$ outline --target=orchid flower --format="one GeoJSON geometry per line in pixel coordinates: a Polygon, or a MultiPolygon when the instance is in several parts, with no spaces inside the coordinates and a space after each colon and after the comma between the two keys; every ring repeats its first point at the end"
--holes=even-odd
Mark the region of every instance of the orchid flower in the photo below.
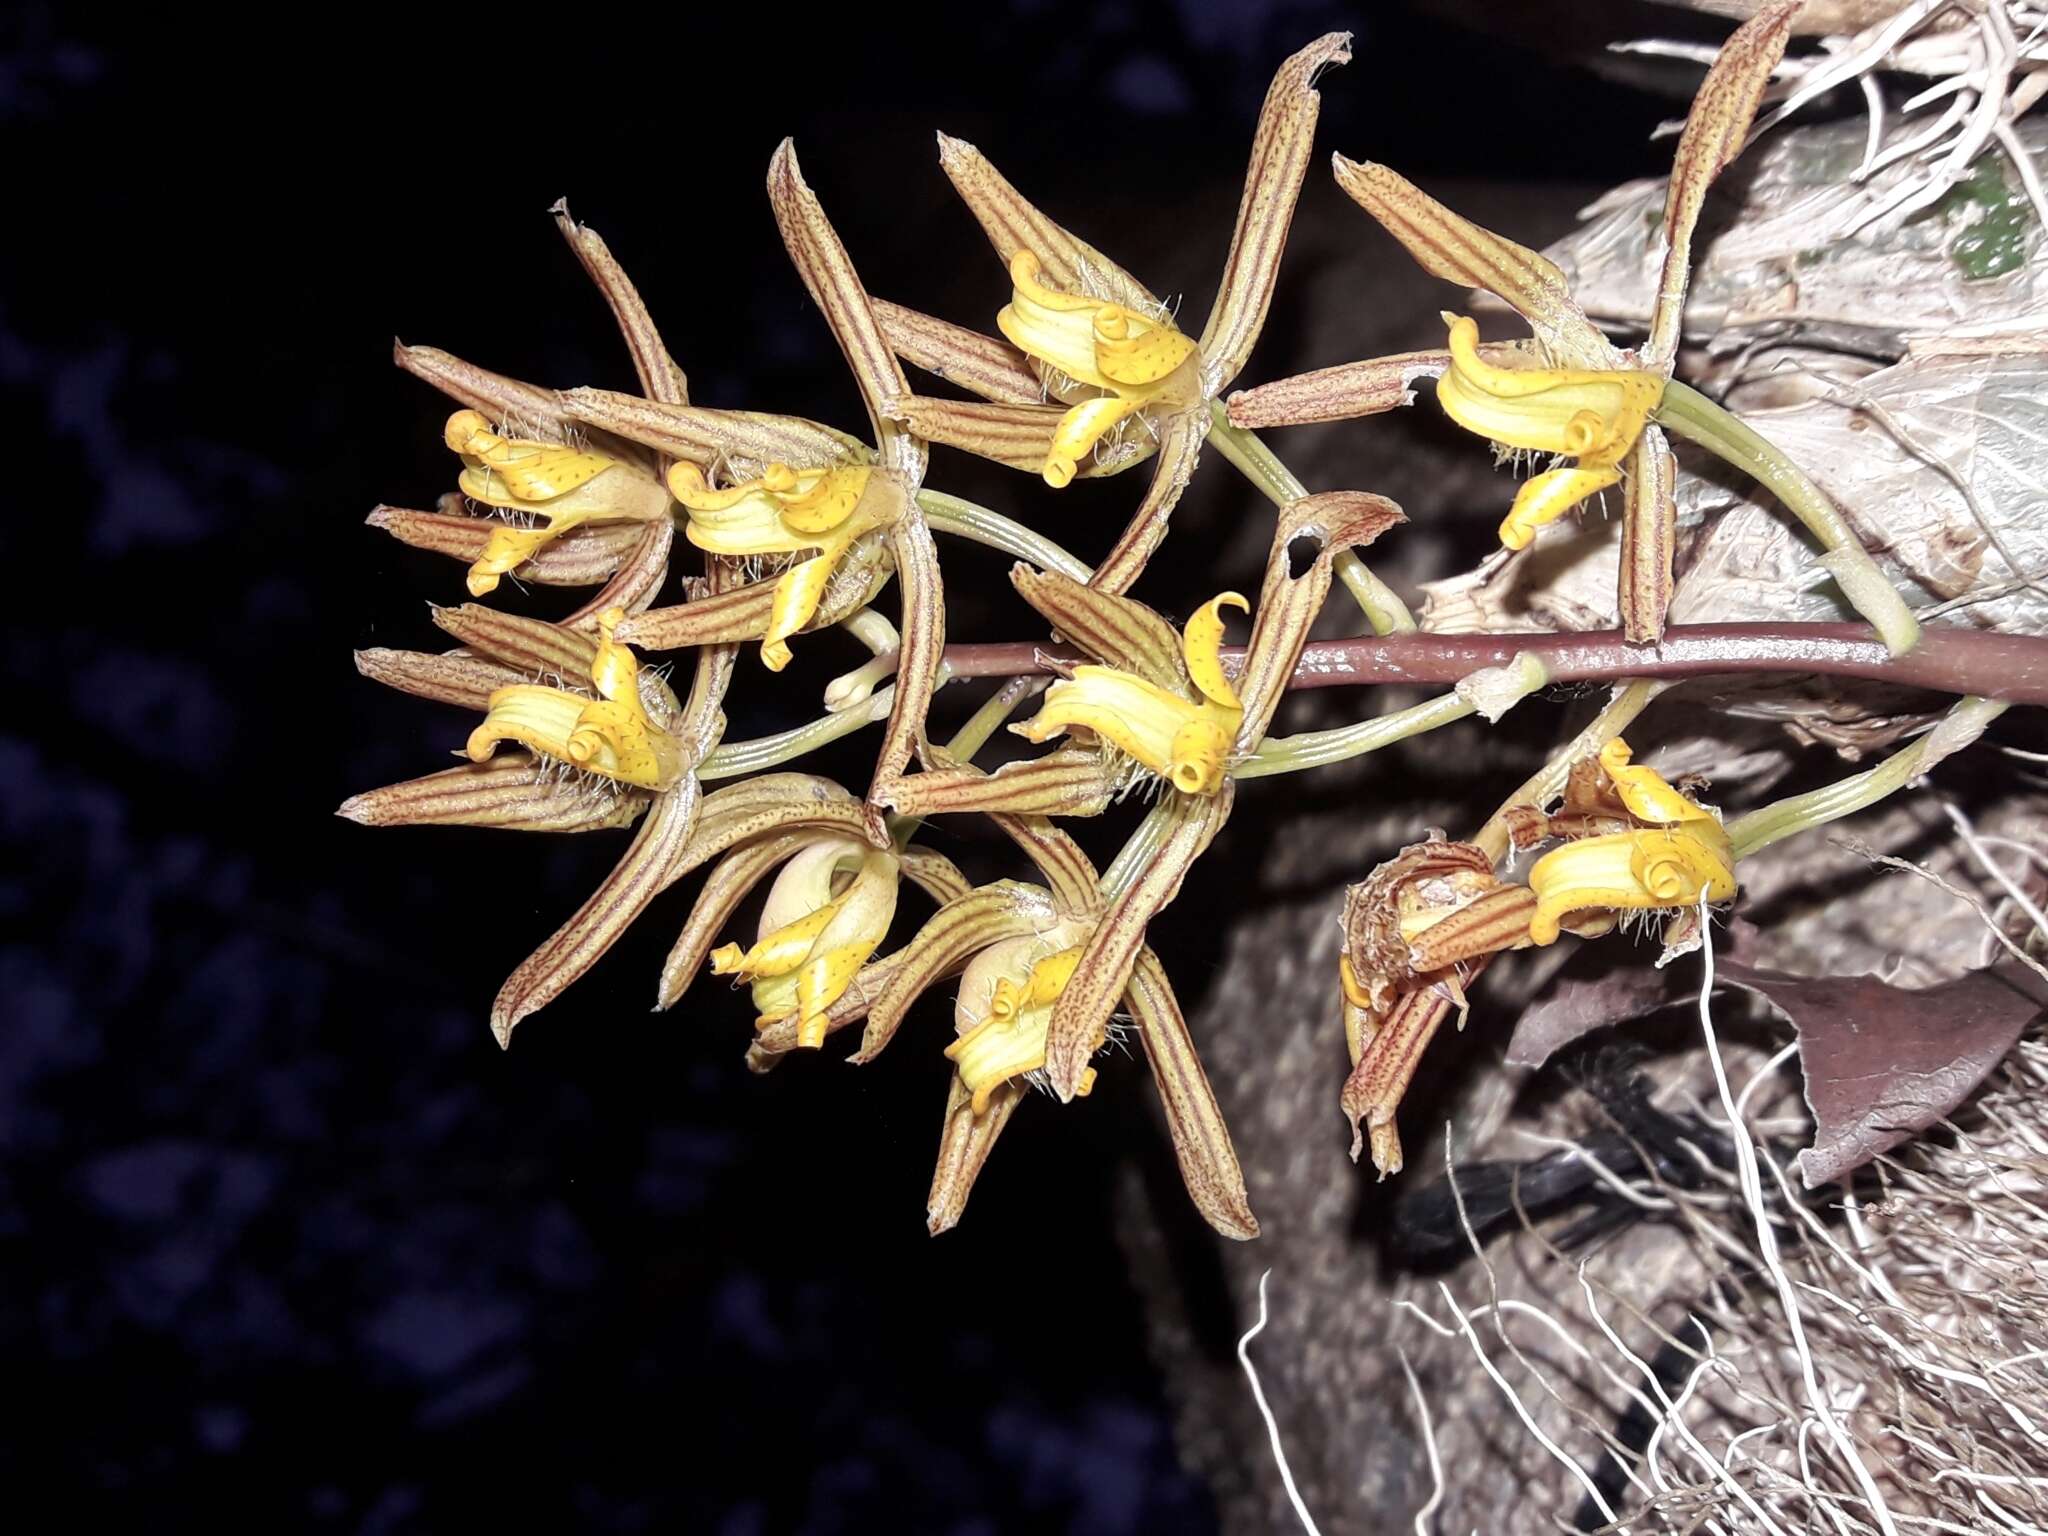
{"type": "Polygon", "coordinates": [[[1383,1177],[1403,1166],[1395,1114],[1429,1041],[1454,1008],[1463,1019],[1467,986],[1499,952],[1555,942],[1563,928],[1588,939],[1610,932],[1627,912],[1670,911],[1666,952],[1685,944],[1700,900],[1722,904],[1735,896],[1734,853],[1717,816],[1645,766],[1634,764],[1626,741],[1615,736],[1571,764],[1560,809],[1547,814],[1531,806],[1515,806],[1507,818],[1513,848],[1565,840],[1535,863],[1525,886],[1500,879],[1488,849],[1435,837],[1404,850],[1346,893],[1339,975],[1347,1045],[1354,1066],[1340,1100],[1354,1128],[1353,1157],[1369,1138],[1373,1162],[1383,1177]]]}
{"type": "Polygon", "coordinates": [[[1235,229],[1214,307],[1199,335],[1182,332],[1167,306],[1120,266],[1029,203],[971,144],[940,135],[940,163],[995,249],[1012,286],[1011,300],[996,318],[1002,341],[893,305],[876,306],[889,341],[903,358],[982,397],[977,403],[903,393],[889,405],[892,415],[922,436],[1037,474],[1057,488],[1080,476],[1116,473],[1157,452],[1151,486],[1118,543],[1095,571],[1090,584],[1115,593],[1128,589],[1165,535],[1172,511],[1196,467],[1210,424],[1209,408],[1244,367],[1264,323],[1294,207],[1304,177],[1321,100],[1313,82],[1324,68],[1349,61],[1349,34],[1331,33],[1289,58],[1276,75],[1262,108],[1235,229]]]}
{"type": "Polygon", "coordinates": [[[1646,341],[1634,352],[1615,347],[1582,311],[1559,268],[1543,256],[1464,219],[1385,166],[1334,157],[1335,178],[1429,273],[1497,295],[1531,327],[1530,338],[1483,345],[1473,320],[1447,313],[1448,348],[1370,360],[1278,381],[1231,397],[1229,419],[1242,428],[1344,419],[1408,404],[1415,378],[1436,376],[1438,402],[1458,424],[1494,442],[1503,454],[1548,457],[1553,463],[1521,487],[1499,533],[1506,547],[1522,550],[1541,527],[1618,482],[1624,486],[1623,542],[1617,600],[1625,635],[1633,643],[1652,643],[1662,635],[1673,584],[1676,464],[1663,427],[1679,432],[1764,480],[1822,539],[1826,564],[1854,605],[1876,624],[1895,654],[1911,647],[1918,628],[1832,505],[1782,454],[1673,377],[1697,222],[1712,182],[1740,153],[1769,77],[1783,54],[1799,0],[1776,0],[1731,35],[1700,87],[1677,148],[1665,206],[1663,263],[1646,341]]]}

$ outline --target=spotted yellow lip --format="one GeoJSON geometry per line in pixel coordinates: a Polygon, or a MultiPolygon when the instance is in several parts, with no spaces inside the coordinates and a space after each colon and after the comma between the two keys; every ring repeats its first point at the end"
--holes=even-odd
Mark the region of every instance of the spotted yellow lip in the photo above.
{"type": "Polygon", "coordinates": [[[1603,370],[1501,367],[1479,354],[1477,324],[1468,317],[1447,316],[1451,365],[1438,381],[1437,401],[1460,426],[1507,447],[1572,458],[1577,464],[1540,473],[1523,486],[1501,530],[1502,542],[1512,549],[1526,547],[1539,527],[1620,480],[1620,467],[1663,395],[1666,379],[1656,371],[1631,369],[1603,370]]]}
{"type": "Polygon", "coordinates": [[[815,553],[785,570],[778,579],[761,651],[763,663],[776,672],[787,666],[791,654],[786,640],[813,620],[842,558],[857,539],[883,525],[884,515],[882,498],[870,495],[873,471],[870,465],[798,470],[782,464],[770,465],[759,480],[713,490],[696,466],[682,461],[669,470],[669,488],[688,514],[686,537],[701,550],[730,557],[815,553]]]}
{"type": "Polygon", "coordinates": [[[600,642],[591,672],[598,699],[552,687],[521,684],[498,689],[489,696],[487,716],[469,736],[466,751],[474,762],[488,761],[499,742],[509,740],[584,771],[624,783],[658,789],[668,788],[681,775],[682,745],[649,717],[640,693],[638,663],[631,650],[613,637],[616,626],[624,617],[623,608],[611,608],[600,616],[600,642]]]}
{"type": "Polygon", "coordinates": [[[737,944],[723,945],[709,955],[711,973],[750,983],[761,1029],[796,1014],[799,1046],[812,1049],[824,1043],[827,1011],[845,992],[886,936],[896,908],[900,867],[895,855],[849,838],[823,837],[799,850],[776,876],[762,914],[757,942],[745,951],[737,944]]]}
{"type": "Polygon", "coordinates": [[[1196,352],[1196,343],[1163,318],[1146,317],[1124,306],[1053,289],[1039,280],[1043,265],[1033,252],[1021,249],[1011,261],[1013,300],[998,313],[997,323],[1004,336],[1031,358],[1072,382],[1104,392],[1073,404],[1058,422],[1043,470],[1045,480],[1056,488],[1070,483],[1082,459],[1120,423],[1169,393],[1196,352]]]}
{"type": "Polygon", "coordinates": [[[1213,795],[1221,788],[1242,715],[1239,699],[1222,666],[1223,606],[1249,611],[1249,603],[1240,593],[1226,592],[1211,600],[1190,619],[1183,633],[1183,656],[1199,697],[1192,700],[1147,679],[1108,666],[1083,665],[1048,689],[1038,715],[1013,729],[1034,743],[1074,729],[1086,730],[1107,741],[1185,794],[1213,795]]]}
{"type": "Polygon", "coordinates": [[[527,561],[563,533],[587,523],[652,520],[667,516],[669,502],[665,488],[638,467],[587,449],[506,437],[496,433],[481,412],[465,409],[450,416],[443,439],[464,460],[459,482],[463,494],[473,501],[529,517],[531,526],[494,526],[482,555],[470,567],[466,584],[474,597],[496,589],[502,576],[527,561]]]}

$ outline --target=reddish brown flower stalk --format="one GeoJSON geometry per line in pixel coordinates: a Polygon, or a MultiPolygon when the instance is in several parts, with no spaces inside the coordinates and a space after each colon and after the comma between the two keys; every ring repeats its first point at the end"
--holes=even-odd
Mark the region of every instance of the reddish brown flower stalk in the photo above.
{"type": "MultiPolygon", "coordinates": [[[[1914,651],[1894,658],[1870,626],[1840,623],[1679,625],[1670,627],[1658,644],[1629,645],[1618,630],[1557,633],[1445,634],[1418,632],[1310,643],[1303,651],[1289,686],[1294,689],[1371,684],[1452,684],[1484,668],[1506,665],[1520,652],[1539,658],[1553,682],[1614,681],[1629,678],[1677,679],[1720,674],[1784,672],[1858,678],[1957,694],[1973,694],[2020,704],[2048,704],[2048,637],[1929,626],[1914,651]]],[[[1086,659],[1070,648],[1043,642],[950,645],[944,657],[955,678],[1048,673],[1054,664],[1086,659]]],[[[1226,662],[1235,673],[1243,648],[1227,647],[1226,662]]]]}

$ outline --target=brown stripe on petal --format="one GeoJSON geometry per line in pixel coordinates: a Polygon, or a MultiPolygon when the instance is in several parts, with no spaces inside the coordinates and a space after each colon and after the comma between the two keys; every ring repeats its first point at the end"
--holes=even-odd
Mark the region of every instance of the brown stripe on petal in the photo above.
{"type": "Polygon", "coordinates": [[[1329,33],[1289,58],[1275,75],[1261,111],[1232,240],[1216,299],[1200,340],[1204,394],[1214,396],[1236,377],[1249,357],[1267,313],[1293,213],[1308,164],[1321,99],[1313,84],[1325,67],[1350,61],[1350,33],[1329,33]]]}
{"type": "Polygon", "coordinates": [[[901,305],[871,299],[872,309],[894,352],[904,360],[987,401],[1017,405],[1041,405],[1046,394],[1042,380],[1025,355],[1010,343],[901,305]]]}
{"type": "Polygon", "coordinates": [[[712,945],[739,905],[767,874],[819,835],[809,829],[765,837],[745,844],[727,853],[709,873],[660,972],[655,1008],[666,1011],[680,999],[703,968],[712,945]]]}
{"type": "MultiPolygon", "coordinates": [[[[609,580],[644,532],[636,523],[622,522],[578,526],[543,546],[533,558],[512,569],[512,578],[523,583],[554,586],[593,586],[609,580]]],[[[464,514],[435,513],[380,505],[365,519],[369,526],[382,529],[408,546],[471,563],[481,558],[493,530],[502,525],[495,519],[464,514]]]]}
{"type": "Polygon", "coordinates": [[[1486,893],[1416,935],[1408,944],[1410,963],[1416,972],[1431,972],[1511,948],[1529,939],[1529,924],[1537,906],[1536,896],[1526,886],[1510,885],[1486,893]]]}
{"type": "Polygon", "coordinates": [[[937,903],[943,904],[965,894],[973,887],[954,863],[942,854],[913,844],[900,850],[897,856],[902,875],[916,885],[937,903]]]}
{"type": "Polygon", "coordinates": [[[483,763],[470,763],[359,794],[344,802],[336,814],[367,826],[422,825],[456,825],[539,832],[576,833],[629,826],[647,806],[645,793],[561,776],[526,752],[506,752],[483,763]]]}
{"type": "Polygon", "coordinates": [[[1402,1165],[1400,1143],[1393,1124],[1396,1111],[1425,1050],[1453,1006],[1449,998],[1424,989],[1405,995],[1376,1031],[1344,1085],[1339,1101],[1354,1130],[1351,1156],[1356,1161],[1368,1130],[1372,1133],[1372,1158],[1381,1177],[1400,1172],[1402,1165]]]}
{"type": "Polygon", "coordinates": [[[569,921],[512,973],[494,1001],[490,1022],[495,1039],[507,1048],[516,1024],[553,1000],[600,959],[655,897],[680,874],[679,856],[688,843],[702,796],[695,778],[688,777],[656,796],[625,856],[569,921]]]}
{"type": "Polygon", "coordinates": [[[1047,1034],[1046,1074],[1051,1087],[1063,1102],[1071,1100],[1092,1055],[1102,1041],[1109,1017],[1125,990],[1150,920],[1175,900],[1187,872],[1227,821],[1234,800],[1234,785],[1227,780],[1215,796],[1176,795],[1170,812],[1170,824],[1154,856],[1126,889],[1112,901],[1086,943],[1073,976],[1053,1007],[1047,1034]]]}
{"type": "Polygon", "coordinates": [[[808,829],[846,837],[864,837],[867,825],[861,805],[833,784],[830,795],[814,793],[811,785],[829,783],[804,774],[762,776],[709,795],[693,837],[679,855],[679,874],[691,871],[744,841],[786,831],[808,829]],[[780,792],[764,792],[714,805],[719,794],[758,789],[768,780],[784,781],[780,792]]]}
{"type": "MultiPolygon", "coordinates": [[[[965,451],[1032,475],[1041,474],[1064,408],[1056,405],[958,401],[923,395],[900,398],[893,407],[894,419],[921,438],[965,451]]],[[[1157,447],[1147,434],[1135,433],[1108,450],[1087,457],[1077,471],[1077,479],[1103,478],[1123,472],[1151,458],[1157,447]]]]}
{"type": "Polygon", "coordinates": [[[954,1227],[960,1220],[975,1181],[997,1141],[1027,1091],[1022,1084],[1012,1081],[995,1086],[981,1114],[976,1115],[971,1108],[971,1095],[956,1073],[950,1082],[934,1176],[927,1200],[928,1232],[934,1237],[954,1227]]]}
{"type": "Polygon", "coordinates": [[[905,484],[886,471],[871,477],[867,494],[873,496],[882,485],[893,485],[901,499],[889,535],[898,575],[900,598],[898,665],[894,698],[868,794],[868,837],[878,848],[890,845],[883,812],[912,757],[925,739],[926,719],[945,645],[944,595],[937,554],[929,528],[905,484]]]}
{"type": "Polygon", "coordinates": [[[893,426],[891,404],[911,391],[849,256],[812,190],[803,178],[792,140],[784,139],[773,154],[766,183],[772,212],[791,260],[832,331],[857,380],[886,463],[915,485],[922,481],[926,451],[922,444],[893,426]]]}
{"type": "MultiPolygon", "coordinates": [[[[778,580],[771,578],[677,605],[652,608],[623,620],[616,632],[618,640],[646,650],[667,650],[756,639],[765,633],[778,580]]],[[[800,632],[808,633],[835,625],[874,599],[894,571],[885,548],[876,562],[843,561],[816,613],[800,632]]]]}
{"type": "Polygon", "coordinates": [[[669,353],[638,292],[601,237],[572,218],[565,198],[551,208],[560,230],[583,267],[603,295],[620,328],[645,393],[654,399],[677,405],[688,403],[687,377],[669,353]]]}
{"type": "Polygon", "coordinates": [[[510,614],[479,604],[467,603],[455,606],[430,606],[433,622],[468,648],[534,677],[559,678],[567,685],[587,688],[597,647],[591,635],[538,620],[510,614]]]}
{"type": "Polygon", "coordinates": [[[1426,271],[1447,280],[1493,292],[1523,316],[1561,361],[1596,368],[1615,366],[1618,355],[1570,295],[1563,273],[1544,256],[1464,219],[1385,166],[1369,162],[1353,162],[1340,155],[1333,157],[1335,176],[1342,189],[1394,236],[1426,271]]]}
{"type": "Polygon", "coordinates": [[[771,462],[799,468],[821,468],[870,462],[874,454],[861,440],[822,424],[790,416],[667,404],[628,394],[586,387],[563,391],[558,398],[560,409],[570,417],[701,467],[724,462],[735,479],[756,479],[771,462]]]}
{"type": "Polygon", "coordinates": [[[1782,58],[1802,0],[1779,0],[1754,16],[1728,38],[1697,92],[1678,145],[1667,190],[1664,218],[1665,254],[1647,340],[1641,355],[1646,365],[1665,368],[1674,360],[1679,342],[1690,267],[1690,243],[1707,193],[1716,178],[1740,153],[1773,70],[1782,58]]]}
{"type": "Polygon", "coordinates": [[[1040,474],[1065,407],[1035,403],[968,402],[923,395],[904,395],[891,404],[892,418],[921,438],[974,454],[1013,469],[1040,474]]]}
{"type": "Polygon", "coordinates": [[[1039,571],[1021,562],[1011,568],[1010,581],[1021,597],[1052,626],[1058,635],[1106,665],[1127,671],[1179,694],[1187,694],[1191,686],[1182,652],[1181,635],[1165,618],[1146,605],[1076,581],[1057,572],[1039,571]]]}
{"type": "Polygon", "coordinates": [[[1162,963],[1149,946],[1141,950],[1134,964],[1126,996],[1166,1117],[1169,1133],[1183,1180],[1198,1211],[1222,1236],[1247,1241],[1259,1235],[1230,1135],[1162,963]]]}
{"type": "Polygon", "coordinates": [[[1675,460],[1662,429],[1648,424],[1631,450],[1626,468],[1622,554],[1618,574],[1618,607],[1627,643],[1649,644],[1661,639],[1673,590],[1677,513],[1675,503],[1675,460]]]}
{"type": "Polygon", "coordinates": [[[438,348],[413,346],[394,340],[394,361],[401,369],[430,384],[463,405],[479,410],[503,427],[516,427],[559,442],[570,436],[570,425],[551,391],[486,370],[438,348]]]}
{"type": "Polygon", "coordinates": [[[530,674],[503,664],[461,652],[439,654],[378,648],[355,652],[355,661],[359,674],[403,692],[482,713],[488,709],[489,695],[499,688],[532,681],[530,674]]]}
{"type": "Polygon", "coordinates": [[[1386,498],[1362,492],[1329,492],[1299,499],[1283,508],[1278,519],[1238,687],[1244,714],[1232,752],[1242,758],[1257,749],[1292,678],[1310,630],[1328,594],[1335,557],[1344,550],[1368,545],[1388,529],[1406,520],[1399,506],[1386,498]],[[1313,546],[1313,556],[1297,574],[1295,567],[1313,546]]]}
{"type": "Polygon", "coordinates": [[[919,817],[968,813],[1004,813],[1022,815],[1094,816],[1102,813],[1117,787],[1096,750],[1062,749],[1040,757],[1008,763],[991,773],[966,765],[939,767],[895,779],[885,803],[902,815],[919,817]]]}
{"type": "Polygon", "coordinates": [[[1380,413],[1414,403],[1413,384],[1418,378],[1436,378],[1450,367],[1449,351],[1439,350],[1397,354],[1313,371],[1233,393],[1227,402],[1231,425],[1249,429],[1350,419],[1380,413]]]}
{"type": "Polygon", "coordinates": [[[974,145],[940,133],[938,137],[941,167],[991,242],[1005,269],[1019,250],[1029,249],[1041,262],[1042,282],[1068,292],[1106,299],[1147,314],[1159,311],[1161,302],[1123,268],[1041,212],[1012,186],[974,145]]]}
{"type": "Polygon", "coordinates": [[[1091,860],[1073,839],[1044,815],[994,814],[991,820],[1016,843],[1039,870],[1063,913],[1075,916],[1090,916],[1100,909],[1099,875],[1091,860]]]}
{"type": "Polygon", "coordinates": [[[645,524],[634,547],[607,584],[561,623],[565,628],[596,631],[600,615],[615,607],[634,614],[650,606],[667,579],[669,556],[675,536],[674,524],[667,520],[645,524]]]}
{"type": "Polygon", "coordinates": [[[1135,583],[1155,550],[1166,537],[1169,519],[1195,468],[1210,425],[1208,409],[1199,407],[1166,418],[1160,426],[1160,445],[1154,474],[1139,508],[1114,547],[1095,570],[1088,584],[1098,590],[1119,594],[1135,583]]]}
{"type": "Polygon", "coordinates": [[[915,936],[894,955],[895,971],[870,1006],[861,1048],[851,1059],[863,1064],[872,1060],[888,1045],[911,1006],[933,984],[966,964],[972,956],[996,943],[1046,930],[1061,916],[1049,892],[1035,885],[1005,880],[976,888],[940,907],[915,936]]]}

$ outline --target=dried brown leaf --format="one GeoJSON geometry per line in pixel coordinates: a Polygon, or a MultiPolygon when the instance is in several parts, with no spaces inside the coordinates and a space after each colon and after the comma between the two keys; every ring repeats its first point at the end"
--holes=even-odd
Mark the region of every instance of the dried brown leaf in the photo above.
{"type": "Polygon", "coordinates": [[[489,1022],[501,1047],[507,1047],[517,1024],[552,1001],[600,959],[655,897],[681,874],[681,854],[689,842],[702,796],[695,777],[686,776],[670,789],[656,795],[626,854],[577,912],[508,978],[494,1001],[489,1022]]]}
{"type": "Polygon", "coordinates": [[[1159,301],[1137,280],[1101,252],[1067,231],[1024,198],[973,145],[941,133],[938,137],[941,167],[986,233],[1005,270],[1018,251],[1028,249],[1040,259],[1043,282],[1065,291],[1100,297],[1146,313],[1158,311],[1159,301]]]}
{"type": "Polygon", "coordinates": [[[909,386],[849,256],[802,172],[791,140],[785,138],[772,156],[766,184],[771,208],[791,260],[832,331],[855,376],[865,402],[883,461],[915,486],[922,481],[927,450],[915,437],[900,430],[890,419],[890,404],[908,394],[909,386]]]}
{"type": "Polygon", "coordinates": [[[1211,421],[1207,410],[1199,407],[1172,415],[1159,424],[1159,450],[1153,476],[1142,502],[1113,549],[1096,568],[1088,585],[1102,591],[1121,594],[1133,584],[1167,534],[1169,519],[1197,464],[1211,421]]]}
{"type": "Polygon", "coordinates": [[[1563,273],[1544,256],[1463,218],[1387,167],[1335,155],[1332,160],[1338,184],[1401,243],[1425,270],[1446,280],[1492,292],[1521,314],[1560,360],[1590,367],[1612,366],[1618,355],[1571,296],[1563,273]]]}
{"type": "Polygon", "coordinates": [[[1055,1003],[1048,1024],[1045,1071],[1051,1088],[1064,1103],[1074,1096],[1091,1056],[1101,1043],[1110,1016],[1127,985],[1150,920],[1176,899],[1187,872],[1228,820],[1234,798],[1234,784],[1227,779],[1214,796],[1176,795],[1169,810],[1170,825],[1153,858],[1121,894],[1111,901],[1086,943],[1073,976],[1055,1003]]]}
{"type": "Polygon", "coordinates": [[[1803,978],[1717,959],[1716,981],[1759,994],[1797,1029],[1807,1101],[1815,1117],[1815,1144],[1799,1156],[1800,1171],[1808,1188],[1833,1182],[1951,1114],[2002,1060],[2028,1024],[2048,1006],[2048,983],[2020,963],[2006,962],[1917,991],[1896,987],[1870,976],[1803,978]]]}

